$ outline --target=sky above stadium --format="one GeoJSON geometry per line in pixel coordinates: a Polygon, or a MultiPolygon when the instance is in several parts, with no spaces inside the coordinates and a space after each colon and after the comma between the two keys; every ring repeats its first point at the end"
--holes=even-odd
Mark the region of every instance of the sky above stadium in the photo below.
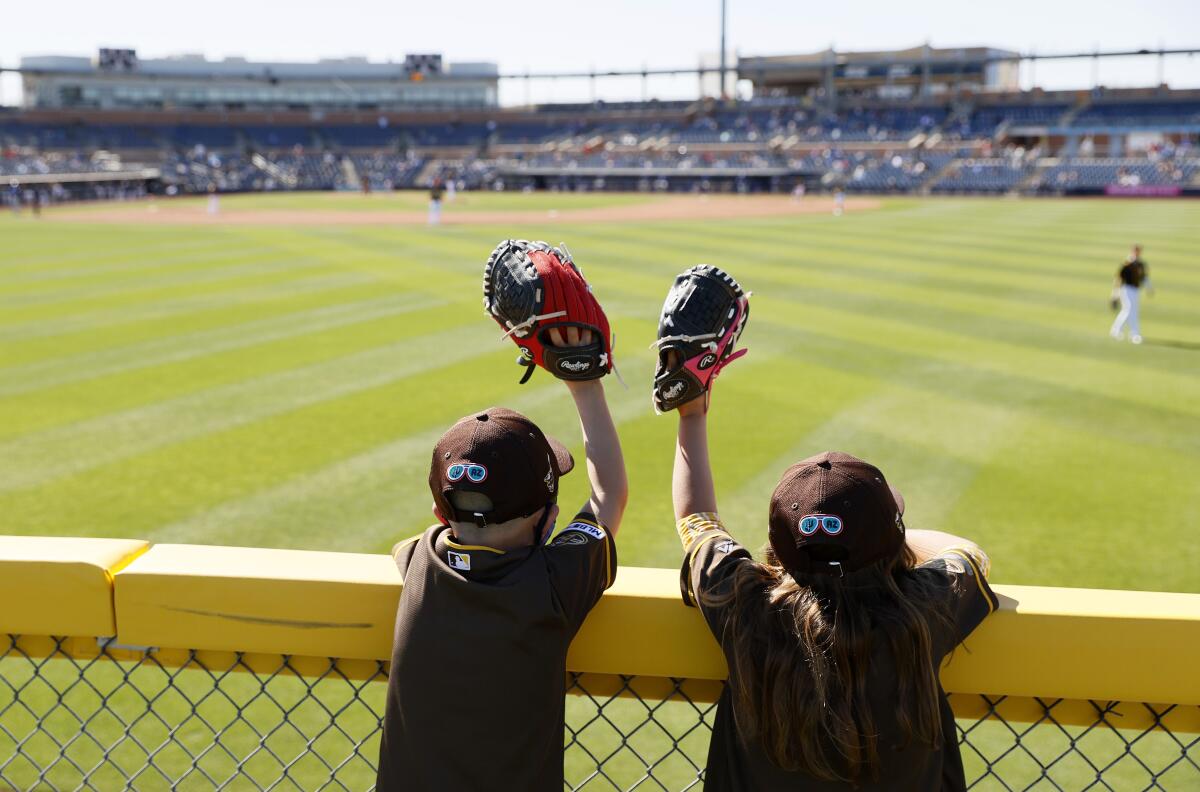
{"type": "MultiPolygon", "coordinates": [[[[694,66],[704,57],[714,62],[719,48],[719,0],[610,0],[590,3],[543,0],[462,0],[427,3],[374,0],[294,0],[288,4],[214,0],[186,5],[150,0],[58,0],[53,3],[7,3],[0,24],[0,65],[15,66],[24,55],[93,55],[98,47],[131,47],[143,58],[198,52],[215,59],[240,55],[252,60],[309,61],[324,57],[365,56],[374,61],[401,60],[407,52],[441,52],[448,61],[494,61],[506,72],[694,66]]],[[[1077,0],[1013,0],[1003,3],[927,0],[917,6],[885,0],[816,3],[799,0],[729,0],[727,50],[745,55],[787,54],[836,48],[841,50],[903,48],[928,42],[939,47],[984,45],[1037,53],[1200,46],[1200,0],[1144,0],[1116,5],[1077,0]]],[[[1024,66],[1021,82],[1051,88],[1154,85],[1159,80],[1158,58],[1123,58],[1094,63],[1091,59],[1024,66]]],[[[501,103],[588,100],[594,90],[588,81],[502,82],[501,103]]],[[[1165,59],[1163,78],[1174,87],[1200,87],[1200,56],[1177,56],[1165,59]]],[[[699,90],[694,76],[652,78],[646,89],[652,98],[693,98],[699,90]]],[[[612,100],[642,98],[644,88],[640,78],[615,78],[596,82],[595,97],[612,100]]],[[[12,74],[0,77],[0,105],[20,101],[19,80],[12,74]]]]}

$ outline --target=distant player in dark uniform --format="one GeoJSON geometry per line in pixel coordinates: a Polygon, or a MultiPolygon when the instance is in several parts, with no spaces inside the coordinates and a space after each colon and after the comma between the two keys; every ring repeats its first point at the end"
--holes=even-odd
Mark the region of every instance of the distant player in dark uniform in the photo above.
{"type": "Polygon", "coordinates": [[[987,582],[988,557],[970,541],[935,531],[904,530],[904,501],[874,466],[846,454],[827,452],[802,461],[786,470],[771,499],[765,561],[760,563],[727,531],[719,516],[709,461],[704,398],[681,405],[673,483],[674,508],[685,555],[681,580],[685,603],[698,607],[724,652],[730,679],[719,699],[708,756],[705,787],[708,792],[787,790],[882,792],[957,792],[966,788],[954,717],[937,675],[944,660],[999,604],[987,582]]]}
{"type": "Polygon", "coordinates": [[[562,792],[564,780],[565,663],[568,646],[587,615],[613,581],[618,567],[614,540],[624,509],[628,484],[619,443],[599,379],[568,383],[581,419],[592,489],[589,500],[550,542],[558,513],[559,478],[575,465],[567,449],[518,412],[495,407],[461,419],[444,434],[433,450],[429,480],[439,524],[393,549],[403,581],[387,695],[377,785],[379,792],[461,792],[496,789],[530,792],[562,792]]]}
{"type": "Polygon", "coordinates": [[[429,204],[428,225],[439,225],[444,192],[444,188],[440,179],[436,179],[431,186],[429,200],[429,204]]]}
{"type": "Polygon", "coordinates": [[[1119,306],[1120,310],[1111,327],[1110,334],[1114,339],[1121,339],[1128,328],[1129,340],[1135,344],[1143,343],[1140,328],[1140,289],[1145,288],[1151,296],[1154,292],[1146,264],[1141,257],[1142,249],[1141,245],[1134,245],[1129,256],[1117,272],[1114,285],[1113,298],[1119,306]]]}

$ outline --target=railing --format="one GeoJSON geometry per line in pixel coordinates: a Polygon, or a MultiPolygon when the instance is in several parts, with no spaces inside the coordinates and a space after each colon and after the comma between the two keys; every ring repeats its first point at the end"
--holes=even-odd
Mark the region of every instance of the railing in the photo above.
{"type": "MultiPolygon", "coordinates": [[[[373,782],[393,618],[400,591],[398,574],[387,556],[147,544],[138,541],[0,538],[0,788],[29,789],[367,789],[373,782]]],[[[974,789],[1200,789],[1200,595],[996,586],[1002,608],[978,630],[942,673],[958,720],[967,777],[974,789]]],[[[680,604],[675,571],[624,568],[571,647],[565,740],[567,789],[699,789],[724,662],[698,614],[680,604]]]]}

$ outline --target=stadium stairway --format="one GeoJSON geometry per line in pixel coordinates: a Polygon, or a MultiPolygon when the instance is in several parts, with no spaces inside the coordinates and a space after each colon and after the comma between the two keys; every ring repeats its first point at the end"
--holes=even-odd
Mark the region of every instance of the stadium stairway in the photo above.
{"type": "Polygon", "coordinates": [[[359,172],[351,158],[347,156],[340,159],[340,169],[342,176],[342,182],[346,189],[358,191],[362,189],[362,179],[359,172]]]}
{"type": "Polygon", "coordinates": [[[257,168],[275,179],[280,183],[294,189],[297,183],[296,177],[271,162],[261,154],[255,153],[251,158],[252,164],[257,168]]]}
{"type": "Polygon", "coordinates": [[[920,189],[920,194],[925,195],[931,194],[933,187],[942,180],[952,177],[957,174],[961,166],[962,161],[958,159],[952,159],[928,178],[920,189]]]}
{"type": "Polygon", "coordinates": [[[1059,163],[1058,157],[1043,157],[1036,162],[1032,171],[1015,186],[1012,192],[1018,194],[1023,194],[1035,192],[1042,182],[1043,176],[1046,171],[1059,163]]]}
{"type": "Polygon", "coordinates": [[[1088,109],[1091,105],[1091,99],[1084,97],[1079,100],[1076,104],[1065,112],[1057,121],[1057,126],[1062,127],[1069,127],[1073,122],[1076,117],[1088,109]]]}
{"type": "Polygon", "coordinates": [[[436,158],[430,158],[423,166],[413,180],[413,185],[419,187],[428,186],[431,182],[433,176],[441,170],[444,165],[444,160],[436,158]]]}

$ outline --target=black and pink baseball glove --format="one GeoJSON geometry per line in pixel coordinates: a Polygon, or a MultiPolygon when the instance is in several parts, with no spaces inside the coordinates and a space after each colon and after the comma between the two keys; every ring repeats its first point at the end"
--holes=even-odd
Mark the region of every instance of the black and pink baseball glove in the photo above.
{"type": "Polygon", "coordinates": [[[719,268],[707,265],[696,265],[677,276],[667,296],[659,322],[656,343],[659,355],[653,386],[653,401],[657,411],[666,412],[701,395],[707,396],[716,377],[724,367],[746,353],[746,349],[734,351],[749,315],[749,296],[733,278],[719,268]]]}

